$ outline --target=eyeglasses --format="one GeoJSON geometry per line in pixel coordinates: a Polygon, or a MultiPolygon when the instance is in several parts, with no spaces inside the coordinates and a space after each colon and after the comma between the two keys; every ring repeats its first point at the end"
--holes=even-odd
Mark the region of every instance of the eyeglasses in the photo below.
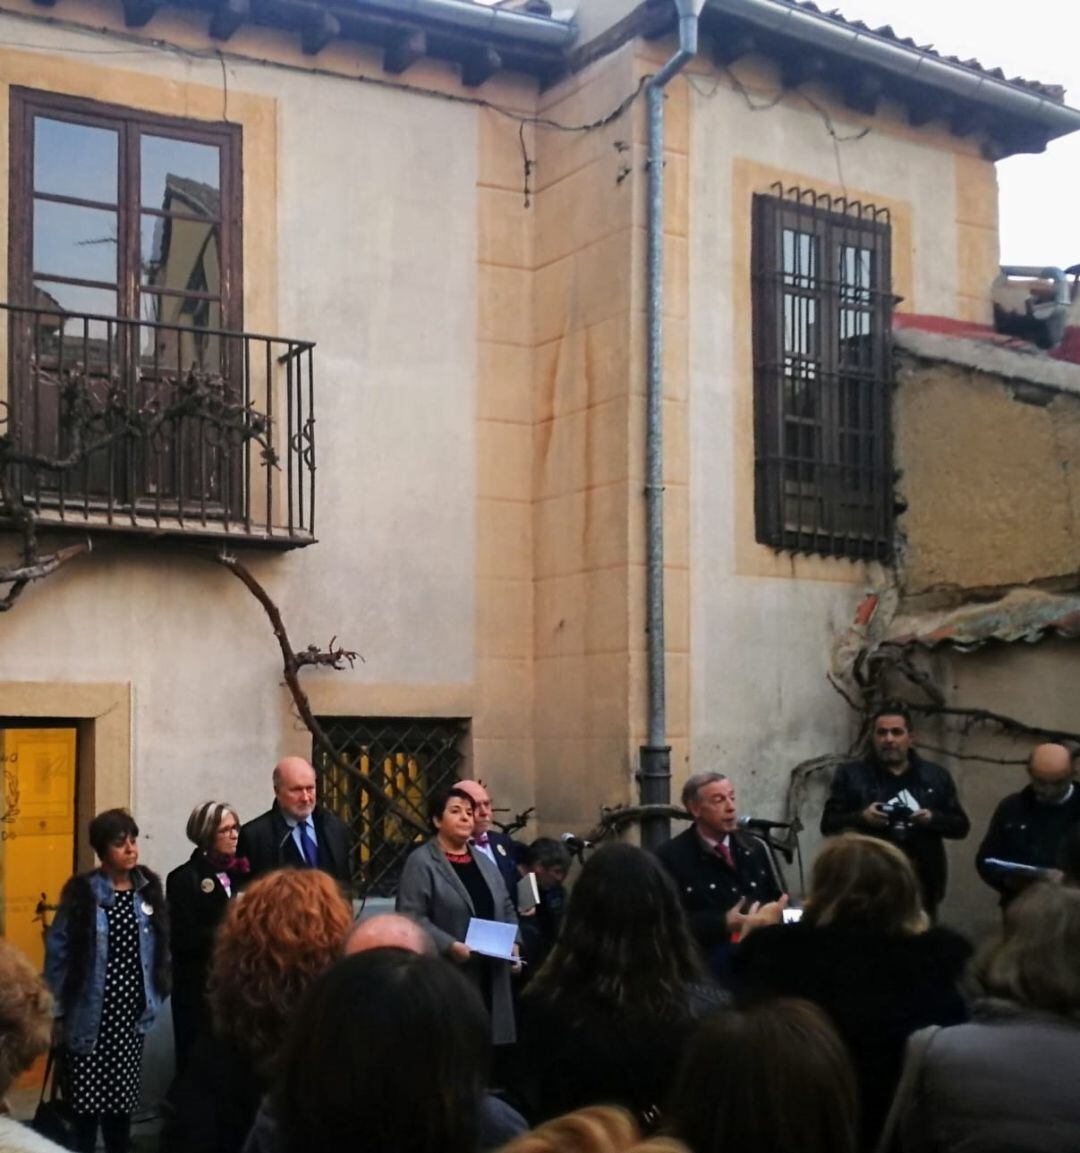
{"type": "Polygon", "coordinates": [[[875,735],[879,737],[889,736],[900,737],[907,735],[909,731],[904,727],[896,727],[894,728],[876,728],[875,735]]]}
{"type": "Polygon", "coordinates": [[[232,836],[239,836],[239,826],[235,825],[218,828],[217,835],[232,836]]]}

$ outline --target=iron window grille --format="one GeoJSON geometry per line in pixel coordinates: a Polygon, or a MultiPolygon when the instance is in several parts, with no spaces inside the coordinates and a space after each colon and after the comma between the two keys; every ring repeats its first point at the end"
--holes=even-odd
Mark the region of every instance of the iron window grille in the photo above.
{"type": "Polygon", "coordinates": [[[753,297],[756,537],[776,550],[862,559],[888,559],[892,549],[892,478],[889,429],[889,396],[891,381],[891,226],[887,209],[776,184],[772,194],[753,197],[753,297]]]}
{"type": "Polygon", "coordinates": [[[337,752],[334,759],[316,746],[313,760],[319,774],[321,802],[345,822],[351,833],[350,853],[352,880],[358,892],[370,896],[395,895],[406,856],[425,838],[361,789],[355,774],[362,772],[386,794],[427,828],[427,805],[432,795],[457,781],[464,758],[462,747],[469,723],[460,719],[376,718],[337,718],[324,718],[320,722],[337,752]]]}

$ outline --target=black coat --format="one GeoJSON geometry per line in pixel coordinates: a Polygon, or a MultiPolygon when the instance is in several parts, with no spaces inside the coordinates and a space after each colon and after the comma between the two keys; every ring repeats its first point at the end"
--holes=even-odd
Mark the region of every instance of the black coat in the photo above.
{"type": "MultiPolygon", "coordinates": [[[[169,873],[166,882],[166,894],[170,917],[172,953],[172,1013],[177,1063],[182,1066],[206,1016],[205,990],[216,929],[225,914],[230,898],[204,852],[197,848],[189,860],[169,873]]],[[[232,881],[235,896],[237,881],[235,877],[232,881]]]]}
{"type": "MultiPolygon", "coordinates": [[[[243,825],[239,836],[237,855],[248,858],[251,869],[250,876],[254,878],[279,867],[305,867],[291,830],[275,801],[271,809],[243,825]]],[[[319,868],[332,876],[348,889],[352,884],[352,872],[349,848],[350,834],[347,826],[336,815],[321,807],[317,807],[312,816],[318,846],[319,868]]]]}
{"type": "Polygon", "coordinates": [[[713,986],[687,986],[684,1012],[657,1017],[610,1008],[593,998],[572,999],[527,993],[522,996],[517,1081],[512,1087],[515,1101],[533,1124],[591,1105],[612,1104],[624,1106],[649,1123],[666,1097],[683,1051],[699,1019],[729,1003],[729,998],[713,986]]]}
{"type": "Polygon", "coordinates": [[[491,829],[488,834],[490,846],[493,854],[494,862],[497,867],[512,900],[516,900],[516,887],[519,877],[517,866],[522,847],[506,834],[491,829]]]}
{"type": "Polygon", "coordinates": [[[812,1001],[829,1014],[852,1054],[860,1089],[864,1149],[872,1148],[888,1109],[900,1072],[906,1040],[913,1031],[931,1024],[948,1025],[966,1022],[968,1013],[958,985],[972,949],[967,941],[950,930],[938,927],[916,935],[888,936],[833,926],[816,927],[803,923],[765,927],[752,933],[733,951],[731,976],[737,996],[744,1001],[757,996],[794,996],[812,1001]]]}
{"type": "Polygon", "coordinates": [[[1054,805],[1040,803],[1030,785],[1019,792],[1006,797],[997,806],[976,856],[976,866],[982,879],[1001,893],[1002,905],[1025,886],[1022,876],[1010,887],[1009,874],[985,863],[989,857],[1048,869],[1060,867],[1059,855],[1065,837],[1072,826],[1080,823],[1080,787],[1074,786],[1072,794],[1064,804],[1054,805]]]}
{"type": "Polygon", "coordinates": [[[895,843],[909,858],[919,879],[927,912],[933,913],[945,894],[947,867],[943,838],[963,839],[970,831],[970,821],[960,804],[954,782],[947,770],[911,751],[909,755],[909,770],[901,777],[896,776],[872,757],[843,764],[836,770],[821,817],[821,833],[827,836],[851,830],[895,843]],[[927,826],[910,825],[905,828],[869,826],[862,821],[861,814],[871,803],[887,802],[905,787],[922,806],[934,815],[927,826]]]}
{"type": "Polygon", "coordinates": [[[734,861],[734,868],[705,844],[694,825],[659,847],[656,855],[675,882],[681,902],[687,913],[692,931],[708,956],[714,971],[721,972],[730,935],[725,914],[742,900],[766,902],[778,899],[781,893],[766,850],[757,839],[742,833],[731,833],[729,843],[734,861]]]}

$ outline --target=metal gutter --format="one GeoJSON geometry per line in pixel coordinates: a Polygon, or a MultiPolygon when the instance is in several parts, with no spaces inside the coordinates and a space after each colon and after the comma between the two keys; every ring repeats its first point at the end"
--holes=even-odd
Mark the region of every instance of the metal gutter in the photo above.
{"type": "Polygon", "coordinates": [[[867,30],[842,25],[824,15],[771,0],[707,0],[708,10],[748,22],[767,31],[795,38],[808,47],[816,47],[913,81],[944,90],[956,96],[977,101],[994,109],[1038,124],[1052,135],[1063,135],[1080,129],[1080,112],[1041,94],[1024,90],[996,77],[974,71],[914,48],[895,43],[867,30]]]}
{"type": "Polygon", "coordinates": [[[376,0],[372,3],[360,3],[355,6],[360,13],[365,9],[383,12],[407,22],[437,22],[471,33],[514,40],[525,43],[560,49],[568,47],[578,36],[578,28],[576,22],[565,23],[544,17],[510,11],[465,0],[376,0]]]}
{"type": "MultiPolygon", "coordinates": [[[[647,743],[639,748],[639,794],[642,805],[663,805],[670,802],[670,746],[666,742],[666,711],[663,520],[663,347],[662,343],[663,261],[664,87],[697,52],[699,16],[704,0],[675,0],[679,21],[679,48],[648,81],[646,92],[648,119],[647,169],[647,337],[645,514],[646,518],[646,602],[648,697],[647,743]]],[[[643,817],[641,831],[643,847],[654,850],[670,837],[670,818],[660,815],[643,817]]]]}

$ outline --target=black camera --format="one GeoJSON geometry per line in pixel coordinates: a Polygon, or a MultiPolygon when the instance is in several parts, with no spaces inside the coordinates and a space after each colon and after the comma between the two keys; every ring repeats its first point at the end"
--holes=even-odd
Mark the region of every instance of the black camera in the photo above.
{"type": "Polygon", "coordinates": [[[901,801],[879,803],[879,810],[886,816],[889,828],[897,839],[901,839],[906,836],[912,826],[912,818],[915,811],[901,801]]]}

